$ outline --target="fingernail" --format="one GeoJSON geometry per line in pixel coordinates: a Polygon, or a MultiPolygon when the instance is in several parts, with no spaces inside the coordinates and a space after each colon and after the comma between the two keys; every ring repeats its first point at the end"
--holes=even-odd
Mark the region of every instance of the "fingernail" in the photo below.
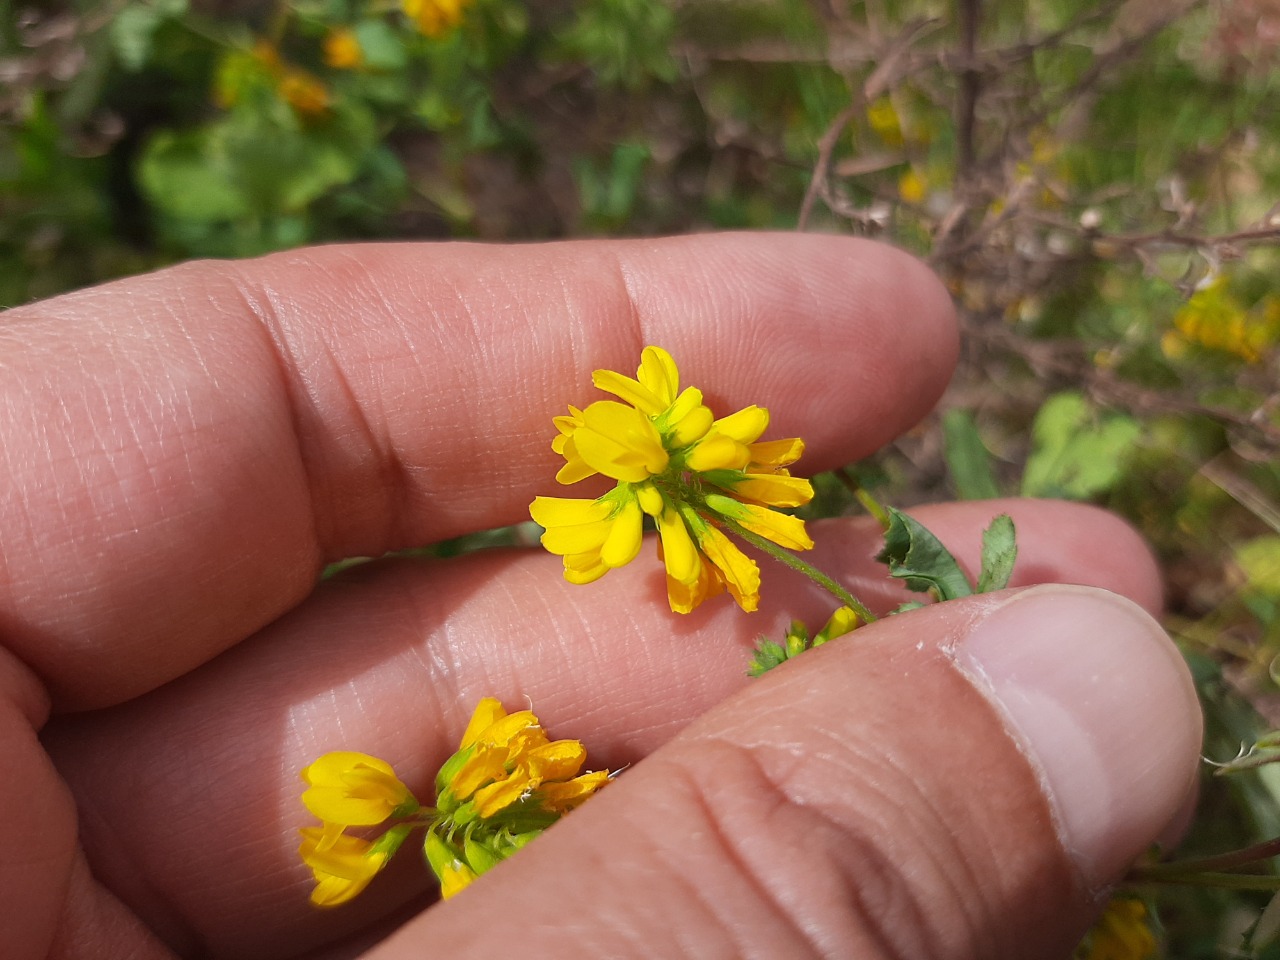
{"type": "Polygon", "coordinates": [[[1183,660],[1160,626],[1135,603],[1101,590],[1058,585],[1037,587],[1015,594],[980,621],[953,648],[957,665],[1002,713],[1010,733],[1039,775],[1063,845],[1078,865],[1084,882],[1094,889],[1113,883],[1159,837],[1179,814],[1194,781],[1201,745],[1201,716],[1192,681],[1183,660]]]}

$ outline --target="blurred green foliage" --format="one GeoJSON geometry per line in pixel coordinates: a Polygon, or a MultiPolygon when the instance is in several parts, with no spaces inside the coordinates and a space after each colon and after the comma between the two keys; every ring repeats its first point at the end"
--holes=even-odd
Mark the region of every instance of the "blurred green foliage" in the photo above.
{"type": "MultiPolygon", "coordinates": [[[[0,304],[8,305],[191,257],[252,255],[312,242],[380,237],[546,238],[597,232],[646,234],[732,227],[794,227],[886,237],[929,260],[953,290],[966,334],[966,356],[939,417],[858,467],[817,479],[816,514],[855,510],[854,488],[873,485],[891,503],[1022,494],[1091,500],[1121,513],[1150,540],[1169,574],[1169,626],[1185,650],[1207,708],[1207,757],[1226,762],[1280,724],[1280,496],[1277,343],[1280,338],[1280,128],[1267,120],[1280,82],[1280,12],[1261,0],[1153,4],[1062,0],[886,0],[819,5],[796,0],[544,0],[276,0],[121,0],[110,5],[66,0],[0,14],[0,304]]],[[[1152,899],[1169,957],[1280,956],[1273,934],[1243,935],[1266,900],[1235,892],[1179,890],[1152,899]]],[[[1280,833],[1280,767],[1209,778],[1189,850],[1205,854],[1280,833]]],[[[446,544],[444,552],[529,540],[528,529],[446,544]]]]}

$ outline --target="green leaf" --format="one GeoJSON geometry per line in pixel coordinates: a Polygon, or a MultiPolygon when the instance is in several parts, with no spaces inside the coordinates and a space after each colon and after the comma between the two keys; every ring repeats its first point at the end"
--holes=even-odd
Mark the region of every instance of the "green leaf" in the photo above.
{"type": "Polygon", "coordinates": [[[1280,597],[1280,536],[1272,534],[1255,538],[1236,545],[1233,558],[1243,574],[1249,588],[1271,597],[1280,597]]]}
{"type": "Polygon", "coordinates": [[[1014,523],[1008,515],[1003,514],[994,518],[983,534],[981,566],[976,592],[983,593],[1004,589],[1007,585],[1012,574],[1017,555],[1016,532],[1014,523]]]}
{"type": "Polygon", "coordinates": [[[1041,408],[1032,427],[1034,446],[1028,460],[1022,486],[1023,496],[1085,499],[1107,491],[1122,477],[1126,464],[1142,431],[1137,421],[1124,414],[1098,414],[1080,393],[1064,392],[1050,397],[1041,408]]]}
{"type": "Polygon", "coordinates": [[[991,464],[991,456],[983,443],[972,416],[967,410],[951,409],[944,414],[941,420],[946,460],[958,497],[965,500],[993,499],[1000,495],[991,464]]]}
{"type": "Polygon", "coordinates": [[[392,71],[402,69],[407,63],[407,52],[400,34],[391,27],[384,19],[366,19],[355,25],[354,32],[360,46],[364,64],[371,69],[392,71]]]}
{"type": "Polygon", "coordinates": [[[931,592],[938,600],[948,600],[970,595],[973,589],[952,555],[932,533],[916,520],[891,507],[886,507],[891,521],[885,535],[885,546],[876,559],[888,565],[891,576],[903,580],[908,588],[917,592],[931,592]]]}
{"type": "Polygon", "coordinates": [[[245,192],[235,180],[223,157],[213,153],[209,131],[200,130],[186,133],[163,131],[156,133],[143,150],[139,160],[138,179],[145,194],[167,214],[183,219],[203,221],[227,220],[248,216],[253,210],[245,192]]]}
{"type": "Polygon", "coordinates": [[[129,71],[138,71],[150,60],[156,31],[164,21],[182,16],[187,11],[187,0],[153,0],[149,3],[142,3],[126,6],[112,19],[109,29],[111,45],[120,63],[129,71]]]}
{"type": "Polygon", "coordinates": [[[151,55],[153,35],[163,18],[161,11],[151,5],[126,6],[111,22],[109,33],[112,46],[117,57],[126,70],[138,72],[146,63],[151,55]]]}

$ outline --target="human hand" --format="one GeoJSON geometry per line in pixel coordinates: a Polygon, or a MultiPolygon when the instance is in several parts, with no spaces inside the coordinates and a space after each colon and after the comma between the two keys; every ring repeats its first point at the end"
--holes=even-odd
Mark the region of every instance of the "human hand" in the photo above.
{"type": "MultiPolygon", "coordinates": [[[[1159,606],[1159,580],[1147,551],[1123,523],[1090,507],[1037,501],[947,504],[912,511],[972,566],[981,528],[999,511],[1015,517],[1021,551],[1014,584],[1065,582],[1106,587],[1138,605],[1095,590],[1053,587],[976,597],[882,620],[751,683],[742,674],[751,641],[797,617],[820,622],[831,603],[789,572],[766,569],[761,612],[747,617],[723,602],[678,619],[667,612],[659,564],[625,570],[585,588],[563,583],[559,559],[539,551],[489,551],[446,561],[371,562],[316,586],[321,566],[520,520],[556,470],[549,422],[600,367],[627,369],[645,342],[667,346],[717,409],[769,405],[775,434],[804,436],[810,473],[866,455],[924,416],[945,385],[957,352],[953,312],[937,281],[910,258],[882,246],[831,237],[750,235],[522,247],[379,245],[309,249],[242,263],[197,263],[12,310],[0,320],[0,639],[0,823],[0,940],[11,958],[351,956],[403,923],[370,957],[431,956],[652,956],[1065,957],[1098,909],[1097,894],[1178,820],[1192,790],[1201,728],[1193,689],[1176,653],[1145,613],[1159,606]],[[296,858],[301,766],[331,748],[383,756],[416,790],[452,750],[476,700],[491,694],[510,706],[531,700],[551,735],[583,738],[594,766],[636,766],[552,831],[447,904],[429,909],[428,871],[404,853],[361,899],[323,914],[307,904],[311,875],[296,858]]],[[[819,563],[880,609],[903,599],[873,559],[880,531],[864,518],[815,524],[819,563]]]]}

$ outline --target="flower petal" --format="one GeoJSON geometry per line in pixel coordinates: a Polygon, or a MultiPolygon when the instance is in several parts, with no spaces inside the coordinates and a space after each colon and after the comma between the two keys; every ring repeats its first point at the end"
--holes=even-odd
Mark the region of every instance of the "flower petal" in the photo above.
{"type": "Polygon", "coordinates": [[[586,524],[607,519],[614,508],[612,504],[606,501],[585,499],[537,496],[529,508],[532,519],[545,528],[586,524]]]}
{"type": "Polygon", "coordinates": [[[717,575],[745,613],[757,610],[759,599],[760,575],[758,566],[716,528],[709,526],[698,533],[700,550],[715,567],[717,575]]]}
{"type": "Polygon", "coordinates": [[[476,707],[460,742],[460,749],[465,749],[475,743],[485,731],[508,715],[500,701],[492,697],[481,698],[476,707]]]}
{"type": "Polygon", "coordinates": [[[548,781],[561,781],[570,779],[576,776],[586,759],[586,749],[580,741],[572,740],[559,740],[541,746],[529,751],[525,761],[531,780],[538,784],[548,781]]]}
{"type": "Polygon", "coordinates": [[[565,813],[577,806],[609,782],[609,771],[603,770],[584,774],[566,782],[558,783],[545,783],[537,790],[537,795],[545,808],[558,813],[565,813]]]}
{"type": "Polygon", "coordinates": [[[600,549],[600,557],[605,566],[612,568],[623,566],[636,558],[642,546],[643,518],[644,514],[637,500],[633,498],[624,503],[616,515],[611,519],[608,535],[600,549]]]}
{"type": "Polygon", "coordinates": [[[813,488],[808,480],[779,474],[748,474],[744,479],[733,483],[730,490],[736,498],[766,506],[793,507],[801,506],[809,502],[813,496],[813,488]]]}
{"type": "Polygon", "coordinates": [[[748,465],[750,458],[748,448],[743,444],[726,435],[718,433],[714,429],[689,452],[685,463],[690,469],[700,472],[715,470],[741,470],[748,465]]]}
{"type": "Polygon", "coordinates": [[[679,387],[679,372],[676,364],[670,353],[661,347],[647,346],[643,349],[637,375],[641,384],[663,402],[664,408],[674,403],[679,387]]]}
{"type": "Polygon", "coordinates": [[[662,546],[662,553],[667,575],[682,583],[689,584],[697,581],[700,571],[700,563],[695,544],[684,519],[674,507],[668,506],[656,519],[657,526],[662,546]]]}
{"type": "Polygon", "coordinates": [[[593,384],[599,389],[613,394],[645,414],[652,417],[660,415],[670,405],[641,383],[623,375],[612,371],[602,369],[594,371],[592,376],[593,384]]]}
{"type": "Polygon", "coordinates": [[[600,401],[589,406],[584,412],[585,425],[574,434],[576,451],[590,467],[603,474],[618,480],[636,483],[647,480],[665,469],[669,459],[657,430],[647,416],[634,408],[611,401],[600,401]]]}
{"type": "Polygon", "coordinates": [[[797,550],[812,549],[814,545],[805,528],[804,521],[797,517],[783,514],[759,505],[742,503],[729,497],[717,494],[708,494],[705,499],[708,508],[738,523],[743,527],[788,549],[797,550]]]}
{"type": "Polygon", "coordinates": [[[802,438],[788,438],[770,441],[749,443],[751,459],[750,472],[769,472],[759,468],[785,467],[799,459],[806,447],[802,438]]]}
{"type": "Polygon", "coordinates": [[[754,443],[768,426],[770,418],[767,408],[751,405],[723,418],[717,419],[712,427],[715,431],[744,444],[754,443]]]}

